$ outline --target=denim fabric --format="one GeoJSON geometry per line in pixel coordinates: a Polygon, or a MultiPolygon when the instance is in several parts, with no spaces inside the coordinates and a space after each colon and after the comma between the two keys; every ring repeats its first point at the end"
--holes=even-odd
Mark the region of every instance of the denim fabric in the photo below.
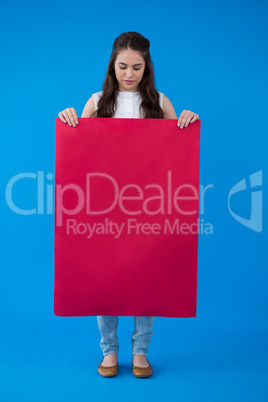
{"type": "MultiPolygon", "coordinates": [[[[153,334],[152,329],[155,317],[151,316],[134,316],[134,326],[135,328],[132,334],[131,342],[132,350],[132,354],[139,354],[147,356],[150,343],[153,334]]],[[[98,325],[101,335],[100,347],[101,347],[104,356],[111,354],[118,354],[119,350],[119,340],[117,336],[118,316],[97,316],[98,325]]]]}

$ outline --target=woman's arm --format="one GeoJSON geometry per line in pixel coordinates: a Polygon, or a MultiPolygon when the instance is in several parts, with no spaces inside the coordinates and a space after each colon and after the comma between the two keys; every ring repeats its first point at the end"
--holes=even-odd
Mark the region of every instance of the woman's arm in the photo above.
{"type": "Polygon", "coordinates": [[[164,118],[167,119],[177,119],[176,113],[172,104],[168,98],[163,93],[163,105],[162,109],[164,113],[164,118]]]}
{"type": "Polygon", "coordinates": [[[89,100],[87,102],[83,110],[81,117],[89,117],[93,118],[95,114],[95,105],[94,100],[92,95],[89,100]]]}
{"type": "MultiPolygon", "coordinates": [[[[183,110],[181,113],[179,118],[177,124],[180,128],[187,127],[189,123],[192,123],[200,117],[195,113],[194,113],[189,110],[183,110]]],[[[167,119],[177,119],[176,113],[172,104],[168,98],[164,95],[163,96],[163,105],[162,109],[164,113],[164,118],[167,119]]]]}

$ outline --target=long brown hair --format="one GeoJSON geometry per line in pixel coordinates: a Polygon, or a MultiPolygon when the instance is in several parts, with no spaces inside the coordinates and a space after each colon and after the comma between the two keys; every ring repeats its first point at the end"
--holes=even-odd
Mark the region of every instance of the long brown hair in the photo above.
{"type": "Polygon", "coordinates": [[[138,87],[142,101],[140,107],[140,113],[145,118],[164,118],[164,114],[159,103],[159,94],[154,85],[154,72],[149,49],[150,45],[150,41],[137,32],[124,32],[116,38],[113,44],[113,48],[108,65],[107,72],[103,85],[103,92],[98,103],[98,108],[95,112],[95,117],[114,117],[116,109],[116,104],[117,92],[119,88],[114,68],[115,61],[120,51],[125,50],[129,48],[133,50],[139,51],[145,62],[145,68],[143,77],[138,87]]]}

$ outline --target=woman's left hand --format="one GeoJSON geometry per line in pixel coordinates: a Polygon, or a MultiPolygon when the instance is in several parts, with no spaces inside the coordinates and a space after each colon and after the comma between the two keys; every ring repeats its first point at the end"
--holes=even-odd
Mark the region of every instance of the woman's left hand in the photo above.
{"type": "Polygon", "coordinates": [[[181,127],[179,128],[187,127],[189,123],[193,123],[195,121],[199,118],[198,114],[194,113],[189,110],[183,110],[180,115],[177,125],[181,127]]]}

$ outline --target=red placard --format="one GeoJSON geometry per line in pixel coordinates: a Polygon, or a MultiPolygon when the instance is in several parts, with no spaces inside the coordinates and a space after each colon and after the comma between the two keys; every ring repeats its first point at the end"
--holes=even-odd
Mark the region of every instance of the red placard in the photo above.
{"type": "Polygon", "coordinates": [[[199,200],[200,119],[181,130],[177,125],[177,120],[160,119],[80,118],[77,127],[70,127],[57,118],[56,123],[55,209],[55,262],[54,311],[56,316],[94,316],[99,315],[134,316],[196,317],[199,200]]]}

